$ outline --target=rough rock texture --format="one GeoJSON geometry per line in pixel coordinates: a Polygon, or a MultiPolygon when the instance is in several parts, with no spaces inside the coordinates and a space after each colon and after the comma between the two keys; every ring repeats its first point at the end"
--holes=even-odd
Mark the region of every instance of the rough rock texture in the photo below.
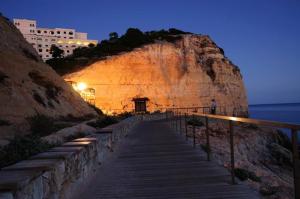
{"type": "MultiPolygon", "coordinates": [[[[253,173],[262,181],[258,182],[249,179],[245,182],[261,193],[262,197],[272,199],[278,198],[283,199],[293,198],[293,181],[292,158],[291,150],[286,149],[291,147],[287,137],[283,134],[274,129],[252,125],[240,125],[234,127],[235,164],[235,168],[241,168],[253,173]]],[[[212,153],[215,160],[229,169],[230,167],[230,151],[228,127],[228,123],[217,122],[215,121],[209,123],[210,129],[210,144],[212,153]]],[[[197,144],[206,145],[205,127],[196,128],[197,144]]],[[[192,136],[192,128],[189,128],[189,135],[192,136]]]]}
{"type": "Polygon", "coordinates": [[[234,65],[224,56],[223,51],[207,36],[189,34],[182,36],[182,39],[178,40],[174,43],[164,42],[158,42],[141,47],[130,52],[110,57],[105,60],[99,61],[86,67],[80,71],[65,75],[65,79],[78,82],[85,82],[91,87],[96,88],[96,105],[104,111],[112,111],[119,112],[132,110],[134,106],[132,99],[136,97],[145,97],[150,98],[146,108],[150,111],[172,107],[210,106],[211,99],[216,99],[218,106],[226,107],[226,112],[231,115],[234,111],[247,113],[248,107],[246,93],[241,74],[238,67],[234,65]]]}
{"type": "Polygon", "coordinates": [[[13,24],[3,17],[0,17],[0,77],[0,137],[10,136],[16,133],[26,132],[28,129],[25,118],[39,113],[54,117],[70,115],[77,117],[90,114],[97,115],[64,80],[58,75],[47,65],[43,63],[31,45],[27,43],[19,31],[15,28],[13,24]]]}

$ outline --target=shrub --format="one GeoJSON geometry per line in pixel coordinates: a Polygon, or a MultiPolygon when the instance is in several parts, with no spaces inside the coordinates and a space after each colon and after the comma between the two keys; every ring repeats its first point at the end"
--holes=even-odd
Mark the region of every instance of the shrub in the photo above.
{"type": "Polygon", "coordinates": [[[34,135],[45,136],[50,134],[55,131],[54,126],[54,119],[45,115],[39,114],[37,114],[33,116],[27,118],[27,120],[30,126],[31,133],[34,135]]]}
{"type": "Polygon", "coordinates": [[[125,112],[118,114],[117,117],[122,120],[133,116],[132,112],[125,112]]]}
{"type": "Polygon", "coordinates": [[[211,151],[211,149],[205,144],[206,145],[202,144],[201,147],[206,153],[210,153],[211,151]]]}
{"type": "Polygon", "coordinates": [[[29,158],[29,157],[54,147],[54,145],[52,145],[40,139],[40,137],[35,135],[28,135],[30,136],[16,137],[12,140],[11,139],[9,144],[5,146],[0,148],[0,168],[10,165],[22,160],[29,158]]]}
{"type": "Polygon", "coordinates": [[[5,79],[9,78],[8,77],[7,75],[0,71],[0,83],[4,83],[5,79]]]}
{"type": "Polygon", "coordinates": [[[241,181],[245,181],[245,180],[249,179],[256,182],[260,182],[261,181],[260,177],[256,176],[254,172],[249,171],[245,169],[239,168],[235,168],[234,171],[235,176],[241,180],[241,181]]]}
{"type": "Polygon", "coordinates": [[[198,118],[190,118],[189,120],[188,118],[187,124],[190,125],[198,126],[199,127],[204,126],[203,122],[198,118]]]}
{"type": "Polygon", "coordinates": [[[95,110],[95,113],[96,111],[98,115],[103,115],[103,111],[99,108],[94,105],[93,105],[89,103],[88,104],[89,106],[95,110]]]}
{"type": "Polygon", "coordinates": [[[103,128],[112,124],[114,124],[118,122],[119,121],[115,118],[117,117],[109,116],[106,116],[102,117],[98,119],[94,122],[89,122],[86,124],[95,128],[103,128]]]}
{"type": "Polygon", "coordinates": [[[0,119],[0,126],[7,126],[11,125],[9,121],[0,119]]]}

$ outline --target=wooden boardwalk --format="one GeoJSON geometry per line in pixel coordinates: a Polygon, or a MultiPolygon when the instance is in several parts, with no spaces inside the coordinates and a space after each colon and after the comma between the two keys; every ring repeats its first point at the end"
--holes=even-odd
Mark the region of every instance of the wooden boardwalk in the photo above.
{"type": "Polygon", "coordinates": [[[185,141],[184,137],[177,134],[163,121],[153,121],[151,122],[143,122],[129,134],[112,154],[113,154],[104,164],[100,166],[93,178],[75,195],[79,199],[102,199],[122,198],[126,199],[137,198],[218,198],[246,198],[258,198],[255,192],[251,190],[245,185],[241,184],[235,185],[230,185],[230,175],[228,171],[214,162],[210,162],[206,161],[206,155],[198,148],[195,149],[185,141]]]}

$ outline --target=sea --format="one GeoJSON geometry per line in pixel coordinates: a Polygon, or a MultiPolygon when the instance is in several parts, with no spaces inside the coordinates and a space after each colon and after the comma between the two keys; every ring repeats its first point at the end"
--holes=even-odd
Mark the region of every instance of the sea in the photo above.
{"type": "MultiPolygon", "coordinates": [[[[282,104],[265,104],[249,105],[249,113],[250,118],[251,118],[276,121],[296,124],[300,124],[300,103],[286,103],[282,104]]],[[[290,131],[286,129],[281,129],[287,134],[290,138],[290,131]]]]}

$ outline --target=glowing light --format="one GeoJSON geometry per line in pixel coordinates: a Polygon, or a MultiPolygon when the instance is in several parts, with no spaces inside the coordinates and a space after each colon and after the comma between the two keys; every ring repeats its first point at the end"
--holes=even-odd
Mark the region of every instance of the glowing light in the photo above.
{"type": "Polygon", "coordinates": [[[79,45],[83,44],[79,41],[77,41],[77,44],[79,45]]]}
{"type": "Polygon", "coordinates": [[[81,82],[77,84],[77,89],[80,91],[82,91],[86,89],[87,87],[87,85],[85,83],[81,82]]]}
{"type": "Polygon", "coordinates": [[[59,43],[60,44],[64,42],[60,40],[59,39],[57,43],[59,43]]]}

